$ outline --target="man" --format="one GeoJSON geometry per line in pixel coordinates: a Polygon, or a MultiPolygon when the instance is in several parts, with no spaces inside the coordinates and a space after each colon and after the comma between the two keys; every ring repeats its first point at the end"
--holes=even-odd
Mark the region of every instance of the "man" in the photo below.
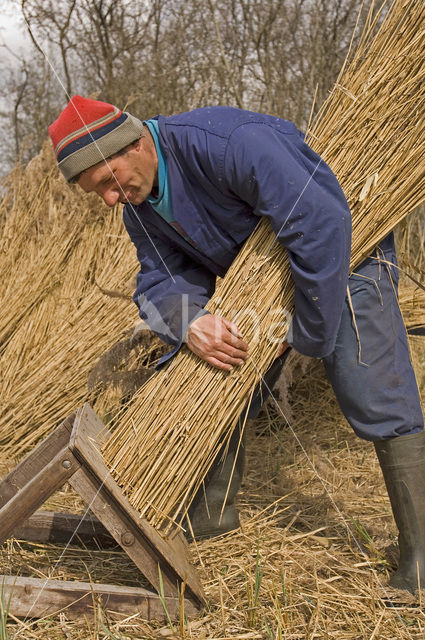
{"type": "MultiPolygon", "coordinates": [[[[420,580],[425,584],[425,442],[419,394],[410,361],[406,335],[395,293],[398,278],[392,233],[349,278],[351,218],[342,190],[330,169],[304,142],[302,134],[291,123],[276,117],[225,107],[206,108],[165,118],[161,116],[143,123],[112,105],[75,96],[49,129],[60,168],[68,182],[76,181],[87,192],[96,191],[109,206],[124,203],[124,222],[137,251],[141,267],[134,298],[144,321],[174,349],[162,360],[170,359],[185,341],[189,349],[211,365],[227,371],[247,359],[250,349],[233,321],[209,314],[204,308],[214,290],[216,275],[223,276],[261,216],[267,216],[279,242],[286,248],[295,286],[295,312],[286,342],[302,354],[322,358],[342,411],[358,436],[374,442],[399,530],[400,564],[390,584],[413,591],[420,580]]],[[[206,480],[205,493],[196,497],[189,512],[195,536],[215,535],[236,527],[239,521],[234,501],[242,477],[243,455],[238,458],[222,519],[220,513],[230,479],[239,434],[235,434],[225,461],[216,460],[206,480]]],[[[279,372],[287,345],[283,345],[268,375],[267,389],[279,372]]],[[[252,416],[261,406],[261,389],[248,410],[252,416]]]]}

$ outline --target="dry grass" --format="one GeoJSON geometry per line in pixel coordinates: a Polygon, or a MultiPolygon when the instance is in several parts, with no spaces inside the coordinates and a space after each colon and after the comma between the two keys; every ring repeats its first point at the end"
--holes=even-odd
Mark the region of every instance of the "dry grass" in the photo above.
{"type": "MultiPolygon", "coordinates": [[[[208,598],[208,608],[196,619],[183,625],[184,638],[205,639],[314,639],[356,640],[360,639],[403,640],[424,638],[425,613],[408,594],[396,609],[386,606],[383,585],[396,561],[395,528],[379,467],[371,444],[360,440],[353,434],[338,409],[320,363],[310,361],[307,372],[290,388],[289,399],[293,419],[289,428],[274,403],[269,401],[258,420],[251,422],[248,430],[247,471],[239,501],[242,517],[242,529],[226,537],[191,545],[192,558],[200,573],[208,598]]],[[[109,638],[181,638],[179,624],[172,633],[170,627],[142,620],[136,615],[120,623],[99,609],[94,620],[67,621],[66,617],[20,623],[9,620],[10,638],[104,639],[109,638]]],[[[62,557],[53,577],[85,580],[108,581],[135,586],[140,584],[140,575],[123,554],[111,551],[80,551],[73,547],[62,557]]],[[[62,547],[9,541],[2,549],[0,572],[42,576],[50,572],[63,551],[62,547]]],[[[82,506],[69,489],[56,494],[48,504],[49,508],[82,511],[82,506]]],[[[417,338],[415,352],[421,344],[423,365],[424,343],[417,338]]]]}
{"type": "MultiPolygon", "coordinates": [[[[18,168],[11,174],[0,209],[0,261],[2,309],[0,315],[0,402],[2,409],[0,417],[0,444],[11,465],[86,399],[90,399],[102,416],[117,406],[101,393],[101,384],[87,392],[87,380],[90,372],[103,352],[112,347],[119,337],[124,338],[132,324],[138,320],[136,308],[131,299],[136,267],[132,245],[123,227],[121,210],[111,211],[100,205],[97,197],[89,197],[74,189],[68,189],[59,175],[49,143],[43,151],[25,170],[18,168]],[[113,297],[102,293],[101,289],[122,291],[126,297],[113,297]]],[[[149,342],[148,351],[158,352],[159,340],[149,342]]],[[[148,364],[153,358],[146,352],[143,364],[148,364]]]]}
{"type": "Polygon", "coordinates": [[[400,289],[399,299],[402,310],[405,323],[409,329],[415,329],[424,327],[425,292],[425,290],[420,287],[414,286],[405,287],[400,289]]]}

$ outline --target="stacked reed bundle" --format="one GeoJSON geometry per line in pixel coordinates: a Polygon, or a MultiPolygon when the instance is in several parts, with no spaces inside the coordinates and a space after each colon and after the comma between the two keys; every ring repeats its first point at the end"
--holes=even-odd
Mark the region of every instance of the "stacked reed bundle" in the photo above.
{"type": "Polygon", "coordinates": [[[399,302],[405,324],[408,330],[413,330],[421,328],[425,328],[425,292],[422,288],[414,286],[401,286],[399,289],[399,302]]]}
{"type": "MultiPolygon", "coordinates": [[[[247,363],[229,374],[214,369],[183,348],[170,365],[150,379],[135,397],[119,428],[104,448],[104,455],[112,472],[135,508],[165,533],[173,529],[173,522],[204,477],[224,435],[230,434],[252,390],[274,358],[277,346],[269,338],[277,319],[281,320],[280,337],[285,335],[284,310],[292,311],[293,293],[288,262],[266,222],[262,221],[250,238],[228,272],[220,288],[208,305],[209,310],[235,320],[251,348],[247,363]],[[250,316],[242,314],[248,305],[259,319],[259,327],[254,327],[250,316]]],[[[311,145],[328,163],[339,178],[352,210],[354,233],[352,264],[356,265],[403,217],[425,198],[425,171],[423,163],[425,148],[425,122],[423,117],[425,100],[425,5],[420,1],[395,0],[379,29],[371,13],[352,61],[346,63],[308,138],[311,145]]]]}
{"type": "Polygon", "coordinates": [[[2,409],[0,417],[0,443],[9,465],[49,432],[87,398],[87,377],[100,355],[114,343],[122,332],[137,320],[137,311],[131,299],[130,279],[134,279],[135,268],[131,243],[123,228],[121,211],[99,206],[98,197],[86,197],[80,191],[68,189],[58,171],[49,142],[47,148],[29,166],[25,172],[18,168],[11,174],[0,209],[0,291],[2,302],[0,317],[0,402],[2,409]],[[127,292],[129,299],[111,298],[101,292],[96,283],[105,288],[127,292]]]}

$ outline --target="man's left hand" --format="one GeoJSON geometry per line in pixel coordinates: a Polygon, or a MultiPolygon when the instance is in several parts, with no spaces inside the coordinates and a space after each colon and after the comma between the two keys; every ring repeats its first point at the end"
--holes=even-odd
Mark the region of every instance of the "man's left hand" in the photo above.
{"type": "Polygon", "coordinates": [[[281,357],[290,347],[290,346],[286,340],[280,344],[278,350],[276,354],[276,358],[281,357]]]}
{"type": "Polygon", "coordinates": [[[233,367],[242,365],[248,355],[248,345],[242,338],[237,325],[223,317],[218,316],[211,314],[206,314],[193,321],[189,327],[185,339],[186,344],[194,353],[213,366],[219,369],[230,371],[233,367]]]}

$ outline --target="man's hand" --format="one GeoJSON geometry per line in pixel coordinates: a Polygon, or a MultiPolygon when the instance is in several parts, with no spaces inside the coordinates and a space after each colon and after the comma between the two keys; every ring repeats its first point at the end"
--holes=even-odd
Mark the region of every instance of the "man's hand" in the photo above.
{"type": "Polygon", "coordinates": [[[286,340],[279,345],[278,350],[276,354],[276,358],[277,358],[283,355],[290,347],[290,346],[286,340]]]}
{"type": "Polygon", "coordinates": [[[192,351],[214,367],[224,370],[230,371],[233,366],[237,366],[243,364],[248,354],[248,346],[243,340],[237,326],[228,320],[222,317],[210,314],[206,314],[197,319],[190,325],[185,338],[186,344],[192,351]]]}

